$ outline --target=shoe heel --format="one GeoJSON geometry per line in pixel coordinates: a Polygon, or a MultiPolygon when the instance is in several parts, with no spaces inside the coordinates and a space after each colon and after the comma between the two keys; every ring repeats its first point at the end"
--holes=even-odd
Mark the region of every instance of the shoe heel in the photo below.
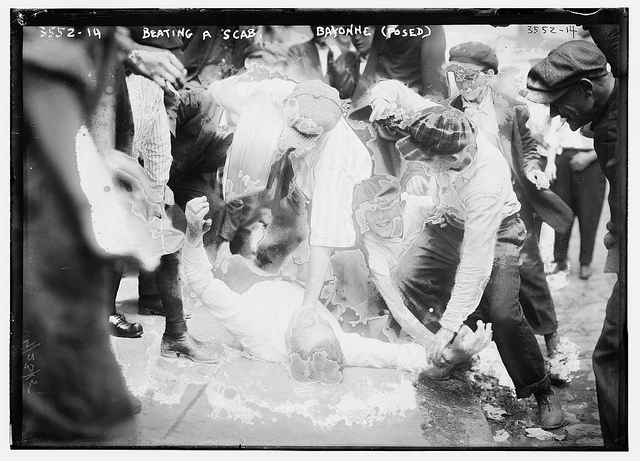
{"type": "Polygon", "coordinates": [[[182,355],[178,352],[173,350],[167,349],[161,349],[160,355],[163,357],[168,358],[177,358],[181,356],[182,355]]]}

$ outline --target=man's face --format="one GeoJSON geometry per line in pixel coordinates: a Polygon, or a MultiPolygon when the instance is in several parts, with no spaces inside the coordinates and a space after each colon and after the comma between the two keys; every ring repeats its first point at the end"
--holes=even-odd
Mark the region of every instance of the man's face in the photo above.
{"type": "Polygon", "coordinates": [[[489,78],[494,73],[491,69],[488,74],[482,71],[483,67],[479,65],[471,63],[456,63],[454,67],[448,71],[453,73],[456,84],[462,96],[468,101],[473,102],[480,101],[486,92],[489,78]]]}
{"type": "Polygon", "coordinates": [[[550,117],[559,116],[566,120],[572,131],[576,131],[593,120],[594,112],[594,103],[593,92],[585,88],[579,84],[575,84],[571,89],[560,98],[550,104],[550,117]]]}
{"type": "Polygon", "coordinates": [[[475,145],[470,145],[460,152],[452,155],[438,155],[430,157],[426,157],[422,160],[430,173],[434,174],[439,173],[444,173],[448,171],[460,171],[467,167],[471,162],[476,151],[475,145]]]}
{"type": "Polygon", "coordinates": [[[310,351],[315,350],[316,345],[324,341],[333,339],[335,335],[334,331],[328,323],[318,315],[314,308],[304,308],[297,316],[293,325],[292,331],[297,343],[301,350],[310,351]]]}
{"type": "Polygon", "coordinates": [[[361,34],[354,34],[351,39],[353,44],[358,52],[362,54],[368,53],[371,48],[373,37],[372,29],[371,27],[369,35],[361,34]]]}
{"type": "Polygon", "coordinates": [[[402,232],[402,215],[405,205],[404,201],[395,200],[390,204],[382,204],[373,210],[365,210],[364,215],[368,226],[379,238],[389,238],[402,232]]]}

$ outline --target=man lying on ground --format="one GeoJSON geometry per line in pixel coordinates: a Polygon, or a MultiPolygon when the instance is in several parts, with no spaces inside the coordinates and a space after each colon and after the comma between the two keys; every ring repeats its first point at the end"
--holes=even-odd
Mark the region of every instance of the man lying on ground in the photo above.
{"type": "Polygon", "coordinates": [[[186,209],[187,226],[186,241],[182,255],[185,278],[202,303],[214,317],[252,357],[269,362],[288,363],[291,377],[298,382],[319,382],[335,384],[341,381],[341,369],[346,366],[385,368],[396,368],[404,371],[418,372],[427,368],[443,367],[453,362],[465,361],[488,345],[491,340],[491,325],[479,321],[476,333],[469,329],[461,330],[455,341],[434,360],[428,362],[424,347],[416,343],[393,344],[342,331],[337,321],[326,308],[319,303],[314,307],[300,307],[304,289],[296,284],[282,281],[265,281],[257,283],[242,294],[235,293],[224,282],[213,278],[212,267],[203,248],[202,236],[210,224],[204,218],[209,208],[205,196],[188,201],[186,209]]]}

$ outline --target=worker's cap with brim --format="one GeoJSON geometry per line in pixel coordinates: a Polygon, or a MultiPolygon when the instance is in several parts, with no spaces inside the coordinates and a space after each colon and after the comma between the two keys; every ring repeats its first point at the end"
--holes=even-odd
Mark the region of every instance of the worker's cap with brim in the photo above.
{"type": "Polygon", "coordinates": [[[478,42],[465,42],[451,48],[449,55],[449,60],[452,64],[446,70],[455,70],[455,63],[468,63],[478,65],[486,69],[492,69],[497,75],[498,71],[498,59],[493,49],[488,45],[478,42]]]}
{"type": "Polygon", "coordinates": [[[554,102],[568,92],[571,87],[582,78],[596,79],[604,76],[608,72],[606,58],[597,46],[591,42],[584,40],[576,40],[564,43],[553,50],[543,59],[531,68],[527,77],[527,89],[521,93],[529,100],[536,103],[546,104],[554,102]]]}
{"type": "Polygon", "coordinates": [[[418,119],[408,129],[409,135],[397,141],[396,146],[402,157],[407,160],[418,160],[431,158],[437,156],[457,154],[470,145],[475,143],[477,129],[473,123],[459,110],[449,106],[435,106],[424,110],[418,119]]]}

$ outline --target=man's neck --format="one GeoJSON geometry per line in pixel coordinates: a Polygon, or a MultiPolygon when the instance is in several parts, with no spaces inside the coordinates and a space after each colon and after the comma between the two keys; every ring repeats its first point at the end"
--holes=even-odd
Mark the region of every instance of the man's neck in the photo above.
{"type": "Polygon", "coordinates": [[[597,83],[595,88],[596,96],[595,98],[596,102],[594,106],[594,115],[593,120],[599,120],[602,116],[605,109],[614,90],[616,81],[612,74],[609,74],[603,78],[601,83],[599,82],[597,83]]]}

